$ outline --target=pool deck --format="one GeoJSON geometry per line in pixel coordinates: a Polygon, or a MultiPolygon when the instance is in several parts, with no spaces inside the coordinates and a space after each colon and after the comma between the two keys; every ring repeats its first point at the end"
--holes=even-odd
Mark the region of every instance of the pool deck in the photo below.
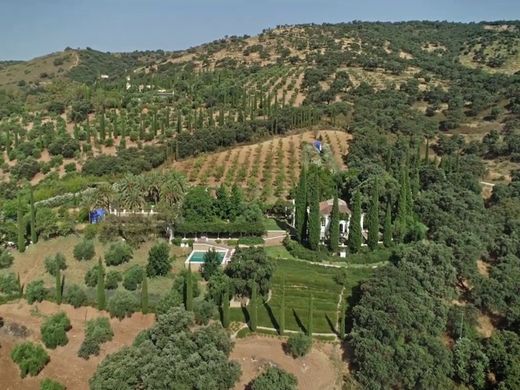
{"type": "Polygon", "coordinates": [[[206,243],[194,243],[192,251],[188,257],[185,262],[185,266],[186,268],[190,266],[192,270],[199,270],[203,263],[197,262],[191,262],[190,260],[193,252],[198,251],[203,251],[205,252],[212,248],[220,252],[225,252],[225,254],[221,264],[223,266],[227,265],[231,259],[233,255],[235,250],[231,248],[224,246],[217,245],[206,243]]]}

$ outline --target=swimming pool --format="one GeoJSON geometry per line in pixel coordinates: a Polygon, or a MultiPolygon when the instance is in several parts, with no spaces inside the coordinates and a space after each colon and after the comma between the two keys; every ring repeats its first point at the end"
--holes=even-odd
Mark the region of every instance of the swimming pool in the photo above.
{"type": "MultiPolygon", "coordinates": [[[[207,251],[201,250],[193,250],[186,261],[186,262],[193,263],[201,264],[204,263],[204,257],[207,251]]],[[[217,253],[221,262],[223,261],[227,251],[220,250],[216,250],[217,253]]]]}

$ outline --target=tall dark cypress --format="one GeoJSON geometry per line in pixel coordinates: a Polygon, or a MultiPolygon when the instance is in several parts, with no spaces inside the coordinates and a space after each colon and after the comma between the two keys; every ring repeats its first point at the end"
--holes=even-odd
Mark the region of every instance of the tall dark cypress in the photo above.
{"type": "Polygon", "coordinates": [[[392,219],[391,204],[392,203],[388,202],[386,211],[385,216],[384,224],[383,237],[383,242],[384,246],[388,248],[388,247],[392,246],[392,234],[393,236],[392,227],[392,219]]]}
{"type": "Polygon", "coordinates": [[[295,204],[295,223],[296,237],[297,241],[301,243],[306,240],[307,228],[306,224],[307,218],[307,172],[303,165],[300,174],[299,183],[296,191],[295,204]]]}
{"type": "Polygon", "coordinates": [[[229,292],[227,286],[223,293],[221,298],[222,302],[222,325],[224,328],[228,328],[230,323],[230,309],[229,292]]]}
{"type": "Polygon", "coordinates": [[[329,236],[329,248],[332,252],[336,253],[338,251],[339,243],[339,203],[337,193],[335,193],[330,219],[329,236]]]}
{"type": "Polygon", "coordinates": [[[62,285],[61,274],[61,270],[58,266],[57,268],[55,278],[55,286],[56,292],[55,296],[57,304],[60,305],[62,301],[62,285]]]}
{"type": "Polygon", "coordinates": [[[279,322],[278,320],[279,328],[279,333],[280,335],[284,335],[285,331],[285,274],[283,274],[282,279],[282,293],[280,307],[279,322]]]}
{"type": "Polygon", "coordinates": [[[145,275],[142,282],[141,287],[141,310],[143,314],[147,314],[149,311],[149,302],[148,287],[147,276],[145,275]]]}
{"type": "Polygon", "coordinates": [[[101,258],[99,258],[98,261],[98,275],[96,295],[97,295],[97,306],[99,310],[104,310],[106,305],[105,286],[105,273],[101,258]]]}
{"type": "Polygon", "coordinates": [[[351,253],[356,253],[360,250],[362,242],[361,212],[361,195],[358,189],[354,195],[353,209],[350,222],[348,240],[348,246],[351,253]]]}
{"type": "Polygon", "coordinates": [[[250,303],[249,301],[248,311],[250,322],[250,327],[251,331],[255,332],[257,328],[257,287],[256,282],[253,281],[251,288],[252,288],[251,292],[250,303]]]}
{"type": "Polygon", "coordinates": [[[18,229],[17,245],[19,252],[24,252],[26,247],[25,238],[25,225],[22,207],[21,199],[20,194],[18,194],[17,201],[17,231],[18,229]]]}
{"type": "Polygon", "coordinates": [[[368,223],[368,237],[367,241],[368,247],[372,250],[376,249],[379,239],[379,195],[378,182],[377,177],[374,182],[374,186],[372,190],[372,195],[370,204],[369,208],[368,223]]]}
{"type": "Polygon", "coordinates": [[[31,240],[34,245],[36,243],[38,239],[36,231],[36,213],[34,204],[33,189],[31,185],[30,190],[30,226],[31,240]]]}
{"type": "Polygon", "coordinates": [[[320,242],[320,230],[321,226],[319,204],[320,195],[319,178],[317,174],[312,174],[312,185],[310,189],[309,196],[310,197],[309,202],[308,237],[308,241],[310,249],[317,250],[320,242]]]}
{"type": "Polygon", "coordinates": [[[186,279],[184,284],[185,288],[185,308],[188,312],[193,310],[193,281],[192,277],[191,264],[189,264],[188,268],[188,272],[186,275],[186,279]]]}

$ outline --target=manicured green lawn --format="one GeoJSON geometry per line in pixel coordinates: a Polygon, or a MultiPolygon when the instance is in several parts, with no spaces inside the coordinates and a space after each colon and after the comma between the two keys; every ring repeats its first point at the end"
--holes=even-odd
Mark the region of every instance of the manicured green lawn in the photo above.
{"type": "Polygon", "coordinates": [[[264,218],[264,225],[266,230],[285,230],[284,228],[280,226],[276,220],[271,218],[264,218]]]}
{"type": "MultiPolygon", "coordinates": [[[[285,307],[286,329],[293,330],[304,330],[308,322],[309,298],[312,292],[314,312],[313,320],[314,326],[313,333],[331,333],[336,331],[335,326],[337,318],[337,305],[342,286],[336,282],[335,276],[339,273],[338,269],[314,265],[292,260],[275,260],[276,268],[273,280],[272,295],[270,302],[258,306],[258,325],[268,327],[277,328],[279,318],[283,275],[285,275],[285,307]]],[[[372,274],[374,270],[364,269],[349,269],[346,287],[344,294],[344,299],[351,295],[353,287],[361,281],[368,279],[372,274]]],[[[240,309],[232,309],[231,316],[233,321],[244,321],[247,315],[240,309]]]]}
{"type": "Polygon", "coordinates": [[[272,246],[268,247],[265,247],[265,251],[267,255],[268,256],[274,259],[294,259],[296,258],[290,254],[284,246],[272,246]]]}

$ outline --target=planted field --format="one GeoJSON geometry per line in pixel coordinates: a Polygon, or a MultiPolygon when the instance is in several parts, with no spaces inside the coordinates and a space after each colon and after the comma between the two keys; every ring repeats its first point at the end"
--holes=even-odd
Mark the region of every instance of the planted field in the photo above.
{"type": "Polygon", "coordinates": [[[348,133],[334,130],[323,130],[321,131],[310,131],[285,137],[279,137],[253,145],[246,145],[220,152],[201,156],[176,162],[173,167],[185,173],[189,180],[195,184],[214,186],[224,184],[228,186],[237,185],[245,189],[250,198],[256,198],[260,196],[264,199],[269,199],[285,196],[298,180],[298,176],[303,158],[308,158],[308,154],[302,153],[303,148],[314,140],[322,138],[325,150],[322,154],[322,158],[329,158],[331,164],[340,169],[344,168],[344,157],[348,150],[348,144],[351,137],[348,133]]]}
{"type": "MultiPolygon", "coordinates": [[[[343,286],[336,281],[336,277],[339,272],[338,268],[319,266],[296,260],[276,260],[276,268],[273,280],[272,293],[270,301],[258,307],[258,325],[271,328],[278,328],[278,322],[280,313],[282,290],[282,281],[285,276],[285,308],[286,330],[305,331],[308,323],[309,303],[311,293],[313,297],[313,333],[333,333],[337,331],[336,327],[338,314],[338,304],[343,286]]],[[[359,268],[349,269],[348,279],[341,299],[347,299],[352,293],[352,289],[360,282],[369,279],[373,273],[372,269],[359,268]]],[[[232,309],[232,319],[236,321],[244,321],[246,314],[240,309],[232,309]]]]}

